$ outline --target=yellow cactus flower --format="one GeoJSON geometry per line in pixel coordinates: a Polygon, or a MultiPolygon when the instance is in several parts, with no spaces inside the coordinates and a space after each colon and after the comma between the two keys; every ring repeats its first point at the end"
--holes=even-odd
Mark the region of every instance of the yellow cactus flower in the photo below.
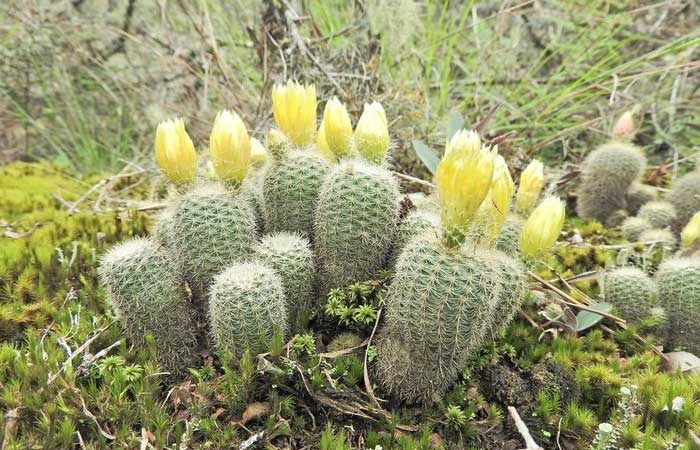
{"type": "Polygon", "coordinates": [[[522,173],[520,177],[520,181],[516,197],[516,209],[520,212],[524,214],[528,213],[533,207],[538,199],[542,189],[544,181],[543,164],[538,160],[532,160],[527,167],[522,173]]]}
{"type": "Polygon", "coordinates": [[[324,122],[322,121],[319,127],[317,135],[317,149],[321,156],[330,162],[336,162],[336,156],[330,148],[326,139],[325,135],[324,122]]]}
{"type": "Polygon", "coordinates": [[[316,129],[316,112],[317,106],[316,91],[314,85],[303,85],[290,80],[284,85],[274,85],[272,92],[272,104],[273,114],[278,127],[289,139],[294,145],[303,146],[310,144],[314,141],[316,129]]]}
{"type": "Polygon", "coordinates": [[[565,217],[565,205],[559,198],[551,196],[544,199],[533,211],[523,226],[520,245],[521,254],[525,257],[529,258],[533,258],[537,257],[547,250],[555,243],[558,238],[564,223],[565,217]]]}
{"type": "Polygon", "coordinates": [[[436,181],[443,225],[448,233],[456,232],[464,232],[489,192],[492,182],[496,150],[485,146],[480,149],[476,149],[464,147],[456,148],[444,155],[437,168],[436,181]]]}
{"type": "Polygon", "coordinates": [[[490,217],[491,239],[495,239],[507,217],[514,191],[514,183],[510,174],[507,164],[501,155],[497,155],[495,160],[493,178],[490,191],[488,196],[489,198],[488,206],[490,213],[490,217]]]}
{"type": "Polygon", "coordinates": [[[692,248],[698,246],[700,243],[700,212],[696,212],[692,217],[683,229],[681,233],[681,240],[683,248],[692,248]]]}
{"type": "Polygon", "coordinates": [[[451,139],[447,142],[445,150],[445,155],[454,150],[466,150],[477,151],[482,147],[480,138],[478,134],[475,130],[470,130],[462,129],[453,135],[451,139]]]}
{"type": "Polygon", "coordinates": [[[227,110],[223,110],[217,114],[210,136],[209,144],[211,157],[215,172],[218,177],[226,181],[241,183],[247,172],[251,156],[251,142],[245,125],[238,115],[227,110]]]}
{"type": "Polygon", "coordinates": [[[187,133],[182,119],[172,119],[161,122],[157,127],[155,141],[155,156],[157,165],[164,175],[175,184],[184,184],[192,182],[196,176],[197,166],[197,158],[193,142],[187,133]]]}
{"type": "Polygon", "coordinates": [[[266,149],[263,145],[259,140],[255,138],[250,138],[250,147],[251,161],[254,166],[259,167],[263,165],[267,161],[268,157],[268,153],[266,149]]]}
{"type": "Polygon", "coordinates": [[[353,135],[358,152],[368,160],[375,163],[379,163],[383,161],[390,144],[390,139],[388,131],[388,126],[385,111],[379,102],[374,102],[370,104],[365,103],[363,112],[358,122],[353,135]]]}
{"type": "Polygon", "coordinates": [[[327,102],[324,110],[323,121],[325,139],[330,149],[339,158],[346,156],[352,151],[352,135],[353,131],[350,117],[346,108],[335,96],[329,101],[327,102]]]}

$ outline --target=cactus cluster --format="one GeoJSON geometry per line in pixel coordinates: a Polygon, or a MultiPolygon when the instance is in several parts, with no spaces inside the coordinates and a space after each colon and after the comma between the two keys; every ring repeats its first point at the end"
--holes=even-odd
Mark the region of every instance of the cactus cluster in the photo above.
{"type": "MultiPolygon", "coordinates": [[[[177,185],[170,205],[157,223],[157,240],[124,242],[106,256],[100,270],[125,331],[136,344],[152,333],[159,348],[159,362],[177,374],[196,362],[197,338],[217,351],[241,356],[244,352],[265,352],[278,338],[287,339],[303,309],[317,309],[316,297],[332,289],[371,279],[395,263],[395,275],[387,289],[385,322],[378,332],[376,368],[379,383],[388,391],[409,402],[431,401],[443,394],[481,344],[497,337],[517,311],[523,298],[525,265],[534,261],[557,241],[564,219],[564,203],[550,196],[538,204],[544,181],[542,164],[535,160],[522,175],[517,193],[506,162],[495,147],[483,146],[477,133],[461,130],[449,141],[437,173],[437,202],[426,202],[414,210],[403,210],[398,182],[384,162],[390,143],[384,109],[377,103],[367,104],[354,130],[347,110],[336,98],[327,103],[320,128],[316,129],[316,99],[313,87],[290,83],[273,89],[273,110],[278,129],[268,131],[269,160],[250,167],[266,149],[249,135],[240,117],[227,111],[218,114],[209,140],[210,172],[199,170],[196,152],[180,120],[159,128],[156,146],[158,167],[177,185]]],[[[329,345],[330,349],[359,345],[357,336],[344,337],[329,345]]]]}

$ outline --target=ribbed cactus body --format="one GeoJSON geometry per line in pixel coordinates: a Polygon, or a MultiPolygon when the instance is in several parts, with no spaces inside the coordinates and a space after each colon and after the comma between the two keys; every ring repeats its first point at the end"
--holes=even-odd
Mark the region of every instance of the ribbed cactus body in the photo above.
{"type": "Polygon", "coordinates": [[[638,322],[652,315],[651,309],[656,305],[657,291],[655,283],[648,275],[638,268],[634,267],[622,267],[607,272],[603,275],[602,282],[604,300],[615,306],[623,318],[632,322],[638,322]]]}
{"type": "Polygon", "coordinates": [[[254,248],[254,257],[263,264],[271,268],[280,276],[285,293],[287,309],[289,315],[290,323],[295,323],[297,313],[302,308],[310,308],[311,304],[314,285],[315,271],[312,251],[309,240],[297,233],[277,232],[263,237],[260,243],[256,244],[254,248]]]}
{"type": "Polygon", "coordinates": [[[265,231],[265,203],[263,191],[263,185],[267,170],[269,166],[265,165],[257,168],[248,174],[241,185],[241,192],[248,196],[248,201],[253,209],[256,225],[256,230],[259,235],[265,231]]]}
{"type": "Polygon", "coordinates": [[[672,225],[676,219],[676,213],[675,208],[671,203],[664,201],[653,201],[645,204],[639,209],[638,217],[646,219],[651,224],[653,228],[664,228],[672,225]]]}
{"type": "Polygon", "coordinates": [[[441,368],[436,366],[437,362],[433,356],[428,354],[417,354],[411,350],[407,343],[399,337],[391,334],[385,329],[377,334],[375,341],[378,356],[374,368],[376,377],[384,393],[409,403],[414,403],[418,402],[427,403],[438,401],[458,377],[462,368],[456,361],[441,361],[441,368]]]}
{"type": "Polygon", "coordinates": [[[324,178],[330,170],[328,162],[315,151],[310,149],[300,150],[290,149],[274,161],[269,168],[263,183],[263,191],[266,232],[273,232],[283,231],[300,233],[311,237],[315,211],[320,188],[324,178]]]}
{"type": "Polygon", "coordinates": [[[516,214],[513,213],[508,215],[501,229],[498,237],[495,243],[495,248],[510,256],[517,256],[519,253],[519,248],[522,230],[524,223],[524,219],[516,214]]]}
{"type": "Polygon", "coordinates": [[[493,268],[500,277],[500,283],[501,287],[498,291],[498,296],[496,308],[491,317],[490,327],[486,332],[485,338],[491,341],[495,339],[505,330],[517,313],[520,308],[526,292],[526,287],[524,281],[524,268],[520,260],[503,252],[493,251],[489,258],[492,259],[493,268]]]}
{"type": "MultiPolygon", "coordinates": [[[[426,233],[411,241],[399,257],[394,278],[387,294],[386,332],[399,342],[392,344],[402,348],[407,357],[416,361],[428,355],[430,360],[423,369],[427,372],[425,379],[438,379],[444,374],[453,374],[460,370],[470,352],[481,344],[486,337],[497,329],[496,323],[508,321],[523,289],[518,280],[522,273],[518,263],[500,252],[467,245],[461,248],[446,248],[437,233],[426,233]],[[514,271],[513,276],[504,273],[505,269],[514,271]]],[[[382,382],[387,390],[408,393],[400,385],[411,375],[393,370],[384,370],[382,382]]],[[[403,397],[408,401],[426,401],[437,393],[410,389],[415,394],[414,398],[403,397]]],[[[386,367],[396,367],[399,363],[395,361],[383,363],[386,367]]],[[[378,358],[397,358],[397,356],[379,353],[378,358]]],[[[441,387],[453,379],[438,382],[441,387]]]]}
{"type": "Polygon", "coordinates": [[[114,246],[102,259],[99,269],[99,273],[103,284],[107,289],[111,303],[127,337],[137,346],[145,346],[146,335],[152,335],[155,343],[157,361],[163,369],[177,375],[182,374],[187,368],[196,366],[198,346],[192,308],[188,303],[184,280],[180,276],[176,263],[163,246],[152,239],[135,239],[114,246]]]}
{"type": "Polygon", "coordinates": [[[675,227],[678,231],[685,225],[696,212],[700,211],[700,172],[691,172],[675,180],[671,187],[671,191],[667,194],[666,200],[675,206],[677,217],[675,227]]]}
{"type": "Polygon", "coordinates": [[[153,234],[154,237],[158,242],[167,247],[173,245],[174,210],[171,208],[166,208],[155,218],[155,230],[153,234]]]}
{"type": "Polygon", "coordinates": [[[627,211],[632,215],[636,215],[641,207],[646,203],[653,201],[657,199],[657,192],[654,187],[637,182],[635,182],[630,187],[626,194],[627,211]]]}
{"type": "Polygon", "coordinates": [[[396,231],[400,210],[400,194],[398,184],[388,170],[361,161],[351,160],[340,163],[326,178],[321,189],[315,217],[314,243],[323,277],[323,289],[341,287],[354,282],[371,278],[382,268],[387,259],[396,231]]]}
{"type": "Polygon", "coordinates": [[[204,298],[213,277],[230,264],[247,258],[251,253],[256,236],[254,212],[248,201],[248,196],[239,191],[232,193],[219,184],[208,184],[197,188],[185,194],[175,208],[172,230],[172,246],[180,261],[191,289],[197,297],[204,298]]]}
{"type": "Polygon", "coordinates": [[[631,242],[637,242],[642,233],[652,229],[651,223],[646,219],[639,217],[629,217],[622,223],[621,228],[622,233],[625,238],[626,239],[631,242]]]}
{"type": "Polygon", "coordinates": [[[613,212],[626,208],[625,195],[632,184],[641,176],[646,164],[645,157],[639,148],[629,144],[614,142],[602,145],[588,155],[582,166],[581,182],[577,191],[578,195],[578,204],[577,209],[579,216],[586,218],[592,218],[604,223],[613,212]]]}
{"type": "Polygon", "coordinates": [[[212,338],[216,349],[223,352],[228,351],[239,356],[248,349],[254,354],[267,351],[277,329],[284,338],[287,334],[289,327],[283,284],[280,276],[271,268],[259,263],[241,263],[230,266],[216,277],[210,289],[209,312],[212,338]]]}
{"type": "Polygon", "coordinates": [[[668,322],[668,334],[669,348],[678,347],[684,347],[689,351],[696,354],[700,354],[700,327],[698,327],[698,320],[700,313],[700,258],[672,258],[661,264],[655,276],[658,285],[659,301],[659,306],[664,309],[668,322]]]}

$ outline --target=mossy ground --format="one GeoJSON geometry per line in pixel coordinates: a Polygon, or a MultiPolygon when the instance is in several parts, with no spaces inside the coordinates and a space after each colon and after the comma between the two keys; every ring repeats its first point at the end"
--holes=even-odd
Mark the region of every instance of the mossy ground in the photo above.
{"type": "MultiPolygon", "coordinates": [[[[690,432],[698,434],[700,422],[700,376],[666,372],[653,348],[652,328],[622,329],[607,319],[580,334],[567,329],[565,322],[544,319],[540,313],[555,305],[550,290],[533,294],[524,307],[522,316],[466,366],[461,378],[440,403],[426,409],[411,408],[392,402],[375,403],[365,385],[365,357],[370,383],[373,375],[374,347],[361,347],[346,352],[325,348],[336,334],[353,332],[363,341],[369,338],[382,307],[385,279],[357,283],[343,290],[333,290],[316,317],[306,318],[307,327],[287,344],[275,338],[267,355],[202,355],[201,367],[191,369],[185,379],[172,382],[155,364],[151,347],[137,348],[124,339],[97,280],[96,265],[99,257],[115,241],[148,234],[152,223],[145,213],[133,210],[94,212],[89,199],[72,215],[54,193],[67,202],[78,200],[96,181],[75,179],[51,166],[16,163],[0,170],[0,195],[4,234],[0,239],[0,408],[0,431],[5,449],[199,448],[204,449],[236,448],[254,435],[267,448],[375,449],[482,448],[522,448],[522,441],[505,409],[515,405],[537,442],[545,448],[590,448],[600,422],[609,422],[618,429],[628,448],[665,449],[672,440],[692,449],[690,432]],[[682,409],[672,407],[679,397],[684,400],[682,409]]],[[[557,272],[563,279],[597,269],[616,258],[616,252],[603,246],[616,244],[620,237],[597,225],[573,222],[566,226],[570,237],[578,230],[587,244],[560,246],[536,272],[581,300],[598,295],[595,281],[570,282],[581,291],[570,290],[553,275],[557,272]]]]}

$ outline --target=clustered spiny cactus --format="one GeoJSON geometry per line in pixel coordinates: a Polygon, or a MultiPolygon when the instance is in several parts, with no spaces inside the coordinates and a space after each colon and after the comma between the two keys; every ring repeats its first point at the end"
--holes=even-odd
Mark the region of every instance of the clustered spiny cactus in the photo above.
{"type": "MultiPolygon", "coordinates": [[[[278,335],[285,340],[302,309],[314,309],[318,289],[323,292],[372,278],[395,263],[396,273],[386,295],[386,322],[378,333],[376,370],[382,387],[409,402],[429,401],[441,395],[455,379],[467,359],[483,342],[496,338],[516,312],[524,295],[524,266],[535,260],[557,240],[564,220],[564,204],[551,196],[538,203],[544,180],[542,164],[534,160],[522,174],[517,192],[508,167],[496,148],[482,145],[477,132],[460,131],[449,141],[437,171],[437,202],[427,201],[402,216],[399,184],[384,162],[390,145],[385,112],[379,103],[366,104],[355,129],[344,105],[335,98],[326,103],[320,128],[316,129],[316,94],[314,88],[291,82],[273,88],[273,111],[277,127],[267,133],[267,150],[251,136],[237,114],[225,111],[217,115],[209,140],[210,169],[207,176],[198,169],[197,154],[181,120],[165,121],[156,134],[156,163],[175,186],[172,202],[157,224],[157,241],[149,239],[123,243],[106,256],[100,270],[125,331],[136,344],[152,333],[159,348],[158,361],[176,374],[193,364],[200,316],[206,316],[205,327],[215,350],[236,355],[267,350],[278,335]]],[[[359,336],[336,339],[330,349],[361,345],[359,336]]]]}

